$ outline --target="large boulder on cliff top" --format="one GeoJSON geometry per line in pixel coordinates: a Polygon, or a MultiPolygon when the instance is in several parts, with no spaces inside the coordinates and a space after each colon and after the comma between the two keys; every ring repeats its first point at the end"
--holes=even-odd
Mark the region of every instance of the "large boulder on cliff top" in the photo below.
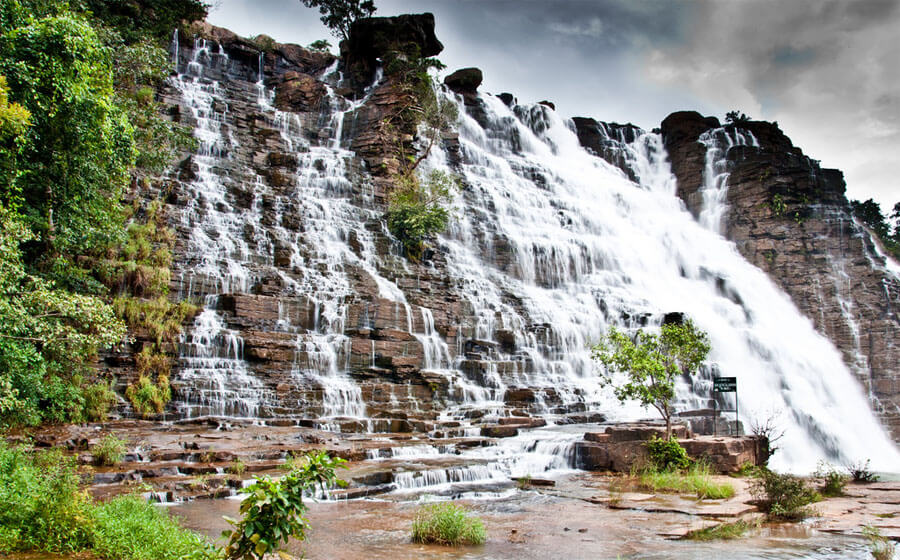
{"type": "Polygon", "coordinates": [[[341,42],[340,48],[345,69],[355,87],[362,88],[371,83],[378,59],[383,59],[390,53],[416,54],[423,57],[434,57],[443,50],[443,46],[434,33],[435,22],[433,13],[407,14],[390,17],[376,17],[359,19],[352,23],[347,40],[341,42]]]}
{"type": "Polygon", "coordinates": [[[679,111],[671,114],[664,119],[661,124],[661,132],[664,140],[667,146],[685,140],[696,140],[705,131],[712,128],[716,128],[720,126],[719,120],[714,117],[705,117],[695,111],[679,111]]]}
{"type": "Polygon", "coordinates": [[[457,70],[445,78],[444,83],[453,91],[465,95],[474,95],[481,84],[483,80],[483,75],[481,70],[477,68],[471,67],[457,70]]]}

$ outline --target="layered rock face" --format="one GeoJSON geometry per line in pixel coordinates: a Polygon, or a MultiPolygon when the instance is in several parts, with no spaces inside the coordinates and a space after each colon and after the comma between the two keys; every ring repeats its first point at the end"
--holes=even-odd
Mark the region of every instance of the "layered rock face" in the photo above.
{"type": "Polygon", "coordinates": [[[702,217],[715,203],[710,191],[717,188],[712,173],[725,183],[718,191],[725,214],[719,225],[723,234],[732,241],[743,256],[765,272],[791,297],[799,309],[814,322],[816,328],[838,346],[846,363],[867,389],[872,406],[896,439],[900,439],[900,287],[896,273],[876,245],[870,233],[852,218],[841,171],[821,168],[817,162],[807,157],[774,124],[754,121],[720,126],[716,119],[689,112],[671,114],[662,122],[662,132],[678,182],[678,194],[695,216],[702,217]],[[749,133],[753,138],[742,145],[735,139],[749,133]]]}
{"type": "MultiPolygon", "coordinates": [[[[853,426],[830,417],[830,406],[784,388],[785,374],[800,388],[821,371],[831,371],[830,356],[838,353],[795,311],[759,271],[735,254],[721,237],[699,228],[672,195],[674,184],[660,136],[632,127],[579,118],[573,127],[546,104],[518,105],[511,96],[477,93],[481,73],[471,68],[450,77],[440,95],[457,105],[461,118],[421,167],[459,176],[450,229],[432,240],[420,263],[407,260],[386,228],[384,215],[401,155],[421,148],[415,125],[400,118],[409,103],[409,89],[371,57],[372,42],[426,55],[440,50],[429,15],[379,19],[366,24],[342,48],[342,58],[276,43],[267,52],[227,31],[203,25],[172,43],[179,70],[161,94],[175,118],[192,127],[200,147],[181,161],[163,180],[166,217],[177,232],[171,298],[193,301],[203,309],[185,328],[172,378],[174,397],[165,414],[173,420],[212,416],[307,426],[342,432],[425,432],[434,437],[509,437],[544,423],[582,423],[647,415],[637,407],[620,405],[598,380],[589,348],[611,326],[632,331],[687,314],[711,334],[715,362],[695,380],[679,380],[677,409],[730,408],[730,396],[711,394],[711,377],[750,367],[761,372],[745,402],[762,406],[775,396],[791,411],[793,462],[817,457],[858,458],[853,426]],[[800,351],[766,331],[769,324],[787,325],[813,350],[814,360],[797,360],[800,351]]],[[[116,363],[123,384],[134,378],[127,356],[116,363]]],[[[871,416],[863,415],[858,428],[883,438],[871,416]]],[[[680,145],[671,141],[673,165],[680,180],[680,145]]],[[[827,381],[814,394],[840,393],[827,381]]],[[[861,397],[844,412],[866,407],[861,397]]]]}

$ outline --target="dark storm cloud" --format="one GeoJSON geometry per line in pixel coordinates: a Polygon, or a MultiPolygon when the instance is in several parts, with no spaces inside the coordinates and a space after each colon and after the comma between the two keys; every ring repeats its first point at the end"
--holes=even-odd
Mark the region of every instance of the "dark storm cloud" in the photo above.
{"type": "MultiPolygon", "coordinates": [[[[523,102],[551,99],[564,116],[581,115],[654,127],[671,111],[689,109],[721,116],[729,109],[740,109],[757,118],[778,120],[788,135],[810,155],[846,172],[850,197],[876,197],[886,208],[900,198],[895,177],[900,176],[900,96],[900,71],[895,50],[900,34],[900,2],[893,0],[665,0],[540,1],[522,0],[376,0],[379,16],[430,11],[436,15],[437,34],[446,47],[440,58],[452,69],[478,65],[486,74],[482,92],[513,92],[523,102]]],[[[314,10],[303,7],[299,0],[224,0],[209,19],[245,35],[266,32],[281,41],[305,44],[328,35],[314,10]]]]}

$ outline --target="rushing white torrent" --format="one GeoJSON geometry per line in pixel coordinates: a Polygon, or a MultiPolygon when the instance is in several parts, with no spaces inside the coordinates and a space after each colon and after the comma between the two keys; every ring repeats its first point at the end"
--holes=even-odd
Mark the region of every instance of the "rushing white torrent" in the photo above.
{"type": "MultiPolygon", "coordinates": [[[[760,270],[746,262],[728,241],[694,221],[676,197],[670,169],[659,152],[662,144],[650,133],[636,142],[635,153],[641,157],[638,188],[606,163],[582,150],[570,125],[544,106],[516,107],[515,113],[489,94],[484,97],[487,129],[465,115],[460,126],[463,160],[458,170],[467,186],[457,199],[456,221],[446,237],[450,269],[462,277],[482,331],[538,324],[550,325],[534,357],[535,366],[522,374],[530,383],[585,396],[622,417],[635,416],[635,410],[621,409],[594,381],[588,347],[611,324],[634,324],[634,318],[678,311],[686,313],[711,336],[713,366],[706,379],[678,387],[682,407],[703,407],[709,397],[709,376],[711,372],[738,377],[741,417],[746,424],[779,410],[786,434],[774,461],[777,467],[810,470],[819,459],[842,461],[868,457],[886,469],[897,464],[897,450],[869,410],[864,394],[835,349],[760,270]],[[504,268],[491,258],[500,244],[510,248],[515,258],[504,268]]],[[[428,162],[436,168],[447,164],[439,153],[428,162]]]]}
{"type": "MultiPolygon", "coordinates": [[[[218,307],[224,294],[249,294],[273,281],[282,300],[297,300],[313,310],[307,323],[281,308],[273,329],[287,334],[296,356],[287,373],[298,386],[321,387],[323,416],[371,421],[359,386],[350,376],[351,338],[347,319],[355,281],[362,270],[394,311],[395,326],[422,347],[426,372],[446,377],[450,399],[438,420],[458,420],[460,435],[477,435],[474,408],[487,420],[505,414],[504,393],[523,386],[534,389],[530,412],[543,412],[551,424],[564,410],[600,411],[617,420],[649,415],[635,404],[619,405],[609,389],[600,388],[589,348],[612,324],[626,329],[657,328],[665,312],[684,312],[709,334],[712,343],[711,364],[698,379],[678,384],[679,409],[708,407],[712,375],[736,376],[744,425],[778,410],[786,433],[775,459],[776,467],[810,470],[820,458],[838,462],[871,458],[874,468],[891,468],[900,461],[895,447],[869,410],[864,393],[835,348],[771,281],[718,234],[724,209],[723,145],[756,143],[752,136],[720,130],[710,134],[704,225],[695,221],[675,195],[675,183],[660,136],[646,133],[619,137],[629,175],[582,149],[570,123],[543,105],[508,107],[491,95],[483,95],[477,121],[460,102],[459,153],[435,149],[422,167],[443,169],[461,176],[464,186],[456,195],[452,226],[438,241],[449,293],[465,303],[454,348],[435,327],[435,310],[420,306],[400,281],[396,256],[378,254],[373,231],[384,226],[367,175],[356,167],[345,140],[355,135],[352,113],[367,101],[348,102],[328,88],[320,114],[306,117],[276,109],[260,63],[231,81],[231,62],[223,51],[198,39],[189,58],[174,44],[176,56],[187,57],[170,83],[189,113],[200,147],[192,158],[178,228],[184,243],[180,295],[206,305],[184,337],[176,379],[180,409],[187,415],[275,415],[283,404],[255,378],[242,353],[243,340],[218,307]],[[277,188],[237,161],[245,147],[229,108],[230,95],[243,95],[241,122],[257,120],[275,132],[268,142],[297,159],[295,172],[277,188]],[[292,219],[303,227],[285,226],[292,219]]],[[[569,468],[568,448],[573,438],[551,430],[472,452],[480,467],[426,475],[436,483],[484,480],[569,468]]],[[[366,366],[376,369],[376,343],[362,339],[366,366]]],[[[841,262],[834,261],[835,280],[842,289],[841,262]]],[[[852,304],[841,308],[852,317],[852,304]]]]}

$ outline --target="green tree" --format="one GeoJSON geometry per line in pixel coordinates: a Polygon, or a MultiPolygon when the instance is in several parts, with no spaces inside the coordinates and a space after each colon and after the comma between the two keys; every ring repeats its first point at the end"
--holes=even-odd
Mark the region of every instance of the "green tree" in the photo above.
{"type": "Polygon", "coordinates": [[[85,405],[80,384],[88,364],[95,359],[98,349],[120,343],[125,335],[124,325],[115,315],[111,307],[96,297],[72,293],[56,288],[52,282],[26,273],[19,246],[33,235],[11,212],[0,206],[0,404],[0,424],[36,424],[42,421],[76,421],[82,419],[85,405]]]}
{"type": "Polygon", "coordinates": [[[633,338],[613,327],[592,350],[593,359],[604,366],[600,374],[602,384],[613,386],[615,395],[619,401],[636,400],[644,406],[655,408],[666,422],[667,440],[671,435],[671,418],[673,411],[670,403],[674,396],[674,384],[677,375],[694,375],[709,354],[710,348],[707,334],[695,326],[692,321],[688,320],[681,324],[664,324],[658,335],[639,329],[633,338]],[[615,373],[626,373],[625,381],[619,381],[615,373]]]}
{"type": "Polygon", "coordinates": [[[309,524],[303,515],[308,508],[303,502],[303,493],[309,491],[314,492],[317,487],[322,490],[335,485],[347,485],[335,475],[335,468],[346,468],[344,459],[330,458],[324,450],[308,454],[303,465],[293,469],[279,481],[267,477],[257,477],[255,483],[243,490],[249,496],[242,501],[240,508],[241,520],[225,518],[235,529],[223,531],[223,536],[229,539],[225,551],[225,557],[230,560],[261,559],[267,554],[277,552],[292,537],[304,541],[309,524]]]}
{"type": "Polygon", "coordinates": [[[321,15],[320,19],[332,32],[336,36],[342,39],[348,39],[351,24],[358,19],[372,16],[377,9],[373,0],[300,0],[307,8],[317,8],[321,15]]]}
{"type": "Polygon", "coordinates": [[[402,244],[407,256],[414,260],[419,260],[424,249],[424,241],[429,237],[443,231],[448,225],[450,214],[446,206],[452,200],[453,192],[456,183],[454,177],[438,170],[434,170],[424,180],[420,180],[412,171],[398,178],[397,185],[390,195],[388,210],[386,216],[389,230],[402,244]]]}
{"type": "Polygon", "coordinates": [[[32,114],[32,124],[26,133],[26,142],[19,159],[20,174],[13,188],[3,193],[2,203],[19,208],[25,222],[35,234],[35,242],[29,246],[25,257],[47,276],[76,287],[82,279],[72,257],[122,239],[124,218],[120,201],[128,179],[128,171],[136,157],[132,128],[125,113],[115,103],[109,54],[93,30],[82,17],[72,14],[33,20],[0,36],[0,74],[6,75],[10,88],[10,98],[24,106],[32,114]]]}
{"type": "Polygon", "coordinates": [[[209,3],[198,0],[82,0],[83,6],[105,25],[119,29],[127,44],[153,39],[167,40],[172,37],[173,30],[185,23],[204,20],[207,15],[209,3]]]}

